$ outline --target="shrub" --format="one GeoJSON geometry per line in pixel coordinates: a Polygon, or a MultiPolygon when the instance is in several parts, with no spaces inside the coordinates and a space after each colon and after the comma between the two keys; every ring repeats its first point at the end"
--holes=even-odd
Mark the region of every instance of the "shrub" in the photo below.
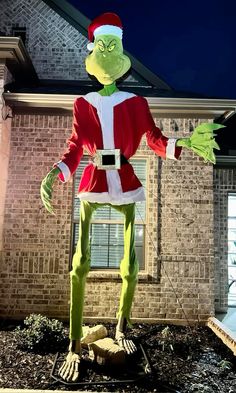
{"type": "Polygon", "coordinates": [[[30,314],[24,321],[25,327],[21,328],[17,327],[14,332],[14,336],[17,342],[17,346],[22,349],[39,352],[48,351],[56,352],[57,350],[61,349],[61,347],[65,342],[66,338],[64,328],[62,322],[55,319],[50,319],[45,316],[38,314],[30,314]]]}

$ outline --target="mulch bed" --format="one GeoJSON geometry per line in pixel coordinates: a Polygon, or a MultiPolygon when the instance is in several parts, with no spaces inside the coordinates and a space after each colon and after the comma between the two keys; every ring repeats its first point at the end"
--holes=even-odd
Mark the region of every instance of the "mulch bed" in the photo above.
{"type": "MultiPolygon", "coordinates": [[[[67,386],[57,382],[50,377],[56,353],[37,353],[20,350],[14,337],[15,322],[5,321],[0,324],[0,388],[37,389],[80,390],[102,392],[153,392],[210,393],[214,392],[225,393],[236,393],[236,359],[231,351],[206,327],[191,327],[171,326],[165,330],[166,325],[150,325],[144,324],[134,325],[132,332],[132,337],[138,337],[139,342],[143,345],[152,365],[152,372],[148,374],[138,381],[128,384],[114,384],[114,375],[103,367],[89,367],[81,382],[85,381],[87,385],[79,386],[67,386]],[[96,385],[89,385],[89,381],[96,385]]],[[[114,337],[114,324],[105,324],[109,332],[109,336],[114,337]]],[[[66,354],[67,342],[59,349],[62,354],[66,354]]],[[[132,364],[139,363],[141,368],[143,360],[137,358],[132,360],[132,364]]],[[[122,369],[119,375],[115,378],[122,379],[122,369]]]]}

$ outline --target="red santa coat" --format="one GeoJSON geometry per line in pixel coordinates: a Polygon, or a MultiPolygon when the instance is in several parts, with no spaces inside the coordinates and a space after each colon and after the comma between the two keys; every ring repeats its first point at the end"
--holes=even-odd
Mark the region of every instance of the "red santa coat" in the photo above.
{"type": "MultiPolygon", "coordinates": [[[[159,156],[166,158],[178,159],[182,149],[175,146],[176,139],[170,139],[164,136],[154,122],[145,98],[130,93],[118,91],[109,96],[101,96],[98,92],[93,92],[86,95],[75,100],[73,115],[73,127],[72,134],[68,142],[68,149],[60,160],[56,165],[61,171],[59,177],[64,182],[68,181],[70,177],[76,170],[84,151],[93,156],[97,149],[120,149],[120,152],[128,159],[132,157],[138,149],[142,136],[146,134],[147,143],[152,150],[159,156]]],[[[86,200],[92,202],[118,204],[118,205],[131,203],[144,200],[145,196],[143,188],[130,163],[122,165],[120,170],[103,170],[99,169],[91,162],[87,166],[83,172],[79,186],[78,193],[80,199],[86,200]]]]}

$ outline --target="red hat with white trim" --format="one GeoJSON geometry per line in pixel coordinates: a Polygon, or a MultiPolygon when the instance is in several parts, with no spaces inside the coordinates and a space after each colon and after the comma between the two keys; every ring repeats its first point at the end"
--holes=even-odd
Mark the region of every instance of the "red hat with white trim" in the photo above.
{"type": "Polygon", "coordinates": [[[122,39],[123,32],[123,28],[122,23],[119,17],[119,16],[114,13],[105,13],[95,18],[88,27],[88,37],[90,41],[87,46],[88,50],[92,50],[94,46],[93,39],[100,35],[114,35],[122,39]]]}

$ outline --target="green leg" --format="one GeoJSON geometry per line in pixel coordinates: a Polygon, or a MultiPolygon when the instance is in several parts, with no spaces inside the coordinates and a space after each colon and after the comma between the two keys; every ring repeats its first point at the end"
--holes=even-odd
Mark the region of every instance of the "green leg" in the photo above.
{"type": "MultiPolygon", "coordinates": [[[[70,340],[79,340],[82,336],[82,328],[83,312],[85,288],[86,278],[90,268],[90,252],[89,237],[90,223],[93,211],[104,204],[90,203],[85,201],[81,201],[80,214],[80,224],[78,244],[73,258],[71,276],[71,289],[70,322],[70,340]]],[[[124,257],[120,265],[120,272],[122,279],[122,286],[119,309],[117,317],[124,317],[128,323],[137,280],[138,268],[138,264],[135,253],[134,238],[135,204],[118,206],[116,205],[111,206],[125,215],[124,228],[124,257]]]]}
{"type": "Polygon", "coordinates": [[[130,325],[130,314],[134,295],[135,289],[137,282],[137,276],[139,267],[135,252],[135,228],[134,224],[135,218],[135,203],[126,205],[118,206],[112,206],[117,210],[121,212],[125,215],[124,228],[124,257],[120,265],[120,272],[122,279],[122,287],[121,291],[120,300],[119,310],[117,314],[117,318],[124,317],[130,325]]]}
{"type": "Polygon", "coordinates": [[[70,312],[70,340],[79,340],[82,336],[82,325],[83,315],[84,297],[86,278],[90,268],[90,255],[89,234],[91,217],[93,212],[95,208],[94,204],[85,201],[81,201],[80,214],[80,218],[79,237],[75,253],[73,257],[72,266],[72,270],[70,274],[71,283],[70,312]]]}

